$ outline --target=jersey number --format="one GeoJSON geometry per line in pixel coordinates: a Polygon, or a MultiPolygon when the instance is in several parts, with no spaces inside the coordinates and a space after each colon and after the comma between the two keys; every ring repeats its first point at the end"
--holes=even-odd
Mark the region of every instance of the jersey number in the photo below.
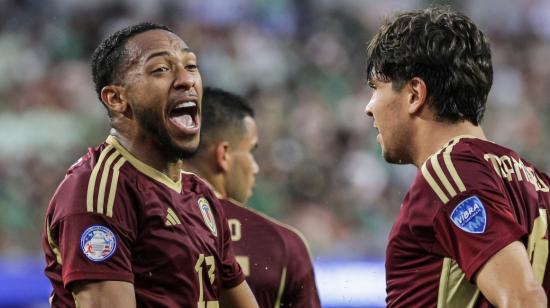
{"type": "Polygon", "coordinates": [[[231,233],[231,240],[235,242],[240,240],[242,236],[241,229],[241,222],[237,219],[228,219],[228,222],[231,233]]]}
{"type": "Polygon", "coordinates": [[[545,238],[548,231],[548,226],[547,213],[546,209],[539,209],[539,216],[534,221],[533,228],[528,240],[527,252],[530,259],[535,277],[538,282],[542,284],[549,254],[548,239],[545,238]]]}
{"type": "Polygon", "coordinates": [[[199,281],[199,300],[197,304],[197,308],[219,308],[219,301],[204,301],[204,293],[203,274],[204,264],[206,265],[208,272],[208,279],[211,286],[214,282],[215,276],[215,261],[213,256],[204,256],[204,254],[200,254],[198,259],[195,265],[195,271],[197,272],[199,281]]]}

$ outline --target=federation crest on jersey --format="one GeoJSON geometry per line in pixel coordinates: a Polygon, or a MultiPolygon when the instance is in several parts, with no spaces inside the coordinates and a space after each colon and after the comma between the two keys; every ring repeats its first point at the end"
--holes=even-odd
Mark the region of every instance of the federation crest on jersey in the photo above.
{"type": "Polygon", "coordinates": [[[480,199],[476,196],[472,196],[464,200],[457,205],[451,214],[451,219],[456,226],[465,231],[469,233],[474,233],[479,234],[484,232],[486,227],[487,221],[487,217],[486,212],[482,203],[480,199]]]}
{"type": "Polygon", "coordinates": [[[81,236],[80,243],[83,254],[90,260],[94,262],[101,262],[106,260],[111,257],[116,250],[117,246],[116,235],[108,228],[101,225],[93,225],[84,231],[81,236]]]}
{"type": "Polygon", "coordinates": [[[204,221],[206,225],[211,231],[214,236],[217,236],[217,230],[215,220],[212,211],[208,202],[207,199],[201,197],[198,201],[198,205],[204,221]]]}

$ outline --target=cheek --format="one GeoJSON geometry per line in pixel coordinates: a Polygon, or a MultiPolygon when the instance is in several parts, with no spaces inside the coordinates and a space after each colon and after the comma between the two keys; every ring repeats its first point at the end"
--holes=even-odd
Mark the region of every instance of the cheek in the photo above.
{"type": "Polygon", "coordinates": [[[203,90],[202,85],[202,79],[200,74],[198,74],[194,77],[195,83],[195,87],[197,88],[197,92],[199,92],[199,94],[202,94],[203,90]]]}

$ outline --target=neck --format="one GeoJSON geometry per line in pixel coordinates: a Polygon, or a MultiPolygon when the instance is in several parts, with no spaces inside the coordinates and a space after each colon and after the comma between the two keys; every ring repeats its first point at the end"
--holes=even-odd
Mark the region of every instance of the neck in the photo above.
{"type": "Polygon", "coordinates": [[[413,163],[416,167],[420,168],[425,161],[433,154],[439,150],[448,142],[455,137],[463,135],[469,135],[480,139],[487,140],[481,126],[476,126],[467,121],[452,124],[450,123],[435,121],[429,121],[430,125],[426,125],[418,129],[416,136],[413,136],[412,147],[415,150],[413,154],[413,163]]]}
{"type": "Polygon", "coordinates": [[[181,167],[181,161],[171,159],[164,154],[150,137],[143,136],[139,136],[136,134],[131,134],[122,130],[113,128],[110,132],[124,148],[142,162],[165,174],[174,181],[178,181],[180,179],[181,167]]]}
{"type": "Polygon", "coordinates": [[[217,172],[205,165],[200,163],[200,158],[196,160],[194,159],[182,160],[182,170],[193,173],[197,175],[204,180],[208,182],[215,191],[220,194],[223,198],[227,198],[227,192],[224,185],[225,181],[224,174],[221,172],[217,172]]]}

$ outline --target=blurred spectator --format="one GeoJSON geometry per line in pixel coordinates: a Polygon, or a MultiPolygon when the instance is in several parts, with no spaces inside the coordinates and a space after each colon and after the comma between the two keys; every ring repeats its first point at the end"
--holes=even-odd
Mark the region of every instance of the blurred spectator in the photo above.
{"type": "MultiPolygon", "coordinates": [[[[197,53],[205,83],[241,93],[254,101],[262,142],[257,154],[261,172],[251,205],[302,230],[310,242],[314,256],[350,258],[383,256],[388,231],[414,173],[413,169],[397,169],[382,162],[370,120],[364,114],[364,108],[371,95],[365,81],[366,43],[383,18],[397,10],[429,6],[433,1],[361,1],[261,0],[145,1],[3,0],[0,4],[0,155],[0,255],[40,255],[39,236],[48,199],[69,165],[86,151],[85,145],[101,142],[105,135],[104,110],[93,91],[88,60],[93,48],[108,31],[137,21],[148,20],[163,23],[175,29],[197,53]]],[[[485,122],[487,135],[497,142],[519,150],[543,169],[550,170],[550,105],[547,100],[550,80],[550,5],[544,0],[436,1],[465,11],[486,31],[493,45],[495,76],[488,107],[492,109],[485,122]]]]}

